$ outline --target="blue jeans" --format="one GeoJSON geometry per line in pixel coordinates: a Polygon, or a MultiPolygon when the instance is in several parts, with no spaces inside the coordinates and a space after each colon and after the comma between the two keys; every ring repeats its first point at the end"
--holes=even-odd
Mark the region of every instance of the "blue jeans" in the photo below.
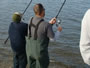
{"type": "Polygon", "coordinates": [[[25,52],[19,53],[15,53],[14,51],[13,62],[14,68],[26,68],[27,63],[27,59],[26,54],[25,52]]]}

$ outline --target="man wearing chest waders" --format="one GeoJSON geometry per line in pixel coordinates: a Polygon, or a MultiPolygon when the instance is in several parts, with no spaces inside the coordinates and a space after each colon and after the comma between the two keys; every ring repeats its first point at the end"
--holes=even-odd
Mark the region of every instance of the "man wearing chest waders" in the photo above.
{"type": "Polygon", "coordinates": [[[21,16],[22,16],[19,12],[15,12],[13,15],[12,20],[13,18],[13,23],[12,21],[9,27],[9,36],[11,44],[11,45],[13,52],[13,66],[14,64],[13,68],[26,68],[27,63],[26,50],[25,51],[26,43],[25,37],[27,34],[27,29],[28,25],[25,23],[21,22],[21,16]]]}
{"type": "MultiPolygon", "coordinates": [[[[53,31],[52,28],[52,24],[55,24],[56,20],[56,18],[51,19],[51,21],[49,22],[47,22],[43,19],[45,15],[45,10],[42,4],[37,4],[34,6],[34,10],[35,16],[31,19],[28,30],[28,38],[26,48],[27,57],[29,66],[29,68],[48,68],[49,64],[49,60],[48,49],[49,40],[54,40],[55,36],[53,31]]],[[[63,28],[59,27],[57,32],[57,36],[59,34],[62,29],[63,28]]]]}

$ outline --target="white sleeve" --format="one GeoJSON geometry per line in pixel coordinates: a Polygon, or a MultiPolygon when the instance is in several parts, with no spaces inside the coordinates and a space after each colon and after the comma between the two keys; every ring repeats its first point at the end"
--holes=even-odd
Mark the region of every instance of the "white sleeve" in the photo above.
{"type": "Polygon", "coordinates": [[[54,42],[55,41],[59,38],[60,38],[60,36],[61,32],[57,31],[56,30],[54,38],[50,38],[50,42],[54,42]]]}
{"type": "Polygon", "coordinates": [[[80,44],[80,49],[81,55],[83,59],[86,64],[90,65],[90,10],[88,10],[84,16],[83,21],[82,19],[81,31],[80,44]]]}

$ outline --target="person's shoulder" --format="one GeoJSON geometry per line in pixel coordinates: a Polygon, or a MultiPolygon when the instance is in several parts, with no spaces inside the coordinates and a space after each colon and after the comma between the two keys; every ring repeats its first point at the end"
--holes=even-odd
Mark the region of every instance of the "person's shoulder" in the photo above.
{"type": "Polygon", "coordinates": [[[14,23],[15,22],[11,22],[9,26],[12,26],[14,23]]]}
{"type": "Polygon", "coordinates": [[[86,11],[90,13],[90,9],[89,9],[86,11]]]}
{"type": "Polygon", "coordinates": [[[24,22],[23,23],[22,21],[20,26],[26,28],[28,27],[28,24],[24,22]]]}
{"type": "Polygon", "coordinates": [[[90,9],[88,9],[85,14],[86,16],[90,16],[90,9]]]}
{"type": "Polygon", "coordinates": [[[84,27],[88,25],[90,25],[89,21],[90,23],[90,9],[88,9],[85,13],[82,20],[82,26],[84,27]]]}
{"type": "Polygon", "coordinates": [[[12,24],[14,24],[14,22],[9,23],[12,24]]]}
{"type": "Polygon", "coordinates": [[[27,23],[23,22],[21,22],[21,24],[25,25],[29,25],[27,23]]]}
{"type": "Polygon", "coordinates": [[[22,22],[19,23],[26,24],[28,23],[22,22]]]}
{"type": "Polygon", "coordinates": [[[48,27],[49,26],[50,26],[49,22],[44,20],[44,22],[43,20],[44,26],[48,27]]]}

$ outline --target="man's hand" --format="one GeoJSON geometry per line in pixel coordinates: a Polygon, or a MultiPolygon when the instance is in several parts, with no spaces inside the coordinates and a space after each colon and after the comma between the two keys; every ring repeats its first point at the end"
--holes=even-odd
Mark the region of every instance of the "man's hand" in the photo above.
{"type": "Polygon", "coordinates": [[[62,27],[59,26],[57,29],[60,33],[62,31],[62,27]]]}
{"type": "Polygon", "coordinates": [[[56,22],[56,18],[52,18],[49,22],[51,24],[55,24],[56,22]]]}

